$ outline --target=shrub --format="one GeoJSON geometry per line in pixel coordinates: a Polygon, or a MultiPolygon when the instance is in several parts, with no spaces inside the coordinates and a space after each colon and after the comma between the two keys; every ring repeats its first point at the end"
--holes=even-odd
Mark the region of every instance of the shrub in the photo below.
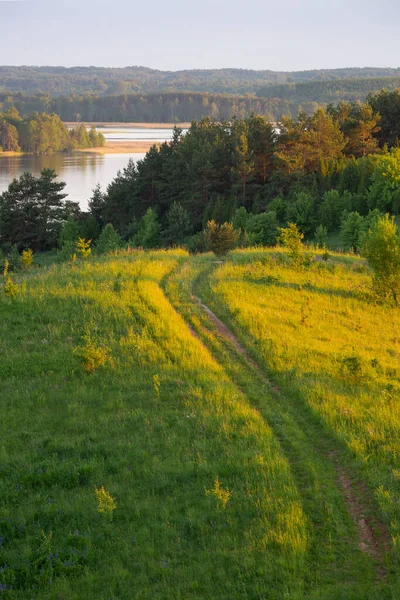
{"type": "Polygon", "coordinates": [[[31,268],[33,260],[33,252],[31,249],[27,249],[22,252],[21,259],[21,265],[24,270],[28,270],[31,268]]]}
{"type": "Polygon", "coordinates": [[[346,250],[358,251],[361,247],[364,233],[365,233],[365,219],[358,212],[354,211],[344,216],[344,217],[341,223],[340,232],[340,240],[346,250]]]}
{"type": "Polygon", "coordinates": [[[18,285],[14,283],[11,277],[7,277],[4,286],[4,291],[6,295],[13,299],[17,296],[19,290],[18,285]]]}
{"type": "Polygon", "coordinates": [[[104,515],[109,515],[116,509],[117,505],[116,500],[110,493],[105,490],[103,485],[99,490],[95,485],[95,494],[98,504],[97,508],[98,512],[104,515]]]}
{"type": "Polygon", "coordinates": [[[78,240],[76,243],[76,248],[77,252],[81,255],[82,258],[86,259],[90,256],[91,252],[91,247],[90,249],[91,241],[92,240],[86,240],[83,238],[78,238],[78,240]]]}
{"type": "Polygon", "coordinates": [[[116,250],[121,247],[122,241],[120,236],[111,223],[108,223],[104,228],[101,233],[96,247],[96,251],[100,254],[105,254],[116,250]]]}
{"type": "Polygon", "coordinates": [[[400,292],[400,237],[393,217],[387,214],[380,218],[369,231],[365,239],[362,249],[362,254],[367,260],[369,265],[373,271],[373,286],[377,295],[384,298],[390,296],[397,305],[400,292]]]}
{"type": "Polygon", "coordinates": [[[271,211],[258,214],[259,215],[249,215],[247,222],[247,228],[249,243],[252,245],[275,246],[278,235],[278,220],[275,211],[271,211]]]}
{"type": "Polygon", "coordinates": [[[232,223],[224,223],[220,225],[213,221],[208,221],[204,234],[205,238],[205,243],[206,249],[212,251],[218,256],[224,256],[237,245],[240,233],[234,229],[232,223]]]}
{"type": "Polygon", "coordinates": [[[108,357],[108,353],[107,349],[101,346],[95,344],[89,335],[84,337],[85,344],[74,349],[74,353],[79,356],[83,364],[85,371],[89,373],[92,373],[102,366],[107,362],[108,357]]]}
{"type": "Polygon", "coordinates": [[[288,253],[294,264],[296,268],[299,268],[304,258],[304,248],[302,242],[303,237],[304,239],[304,234],[300,232],[300,231],[296,224],[292,223],[288,223],[288,227],[279,229],[280,233],[279,240],[284,246],[288,248],[288,253]]]}

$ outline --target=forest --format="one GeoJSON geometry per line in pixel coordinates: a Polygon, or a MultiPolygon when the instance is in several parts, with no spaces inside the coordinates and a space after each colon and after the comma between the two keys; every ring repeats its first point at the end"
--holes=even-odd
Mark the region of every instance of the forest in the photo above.
{"type": "MultiPolygon", "coordinates": [[[[184,245],[192,250],[204,250],[204,229],[210,220],[218,226],[231,222],[241,245],[275,245],[279,228],[290,222],[296,224],[308,240],[323,246],[334,240],[336,246],[355,251],[361,247],[364,234],[381,213],[400,214],[400,152],[397,146],[400,133],[399,128],[400,92],[382,92],[365,104],[344,103],[317,110],[311,117],[303,113],[297,118],[283,118],[277,129],[261,115],[219,121],[208,118],[193,123],[186,135],[176,127],[173,141],[151,149],[137,164],[130,162],[103,191],[97,186],[89,203],[89,212],[83,213],[71,202],[67,208],[57,195],[55,215],[46,217],[52,233],[37,240],[31,209],[35,205],[37,194],[23,191],[36,186],[31,175],[15,180],[0,198],[0,242],[5,252],[14,246],[21,250],[28,247],[36,251],[50,249],[63,244],[59,237],[63,222],[70,216],[74,222],[74,235],[97,241],[105,225],[113,228],[117,245],[128,242],[141,247],[184,245]]],[[[46,224],[36,230],[47,232],[46,224]]],[[[36,219],[44,219],[38,210],[36,219]]],[[[44,203],[49,210],[52,201],[44,203]]],[[[43,188],[50,189],[48,182],[43,188]]]]}
{"type": "Polygon", "coordinates": [[[269,70],[258,71],[242,69],[218,69],[204,70],[162,71],[144,67],[132,66],[123,68],[77,67],[68,68],[59,67],[7,66],[0,66],[0,92],[23,92],[29,95],[44,92],[52,96],[76,94],[94,93],[98,95],[192,91],[215,93],[244,94],[255,94],[258,89],[268,85],[305,82],[310,81],[326,81],[351,78],[400,77],[400,69],[386,68],[358,68],[328,69],[293,72],[276,72],[269,70]]]}
{"type": "Polygon", "coordinates": [[[34,112],[31,117],[22,117],[17,109],[12,108],[0,113],[0,152],[22,152],[38,154],[50,154],[56,152],[70,151],[75,149],[104,146],[105,142],[104,136],[93,127],[89,132],[83,124],[69,130],[67,128],[58,115],[34,112]]]}
{"type": "Polygon", "coordinates": [[[253,113],[264,116],[270,121],[279,121],[285,116],[297,117],[302,111],[311,116],[320,106],[325,108],[330,104],[336,104],[341,101],[363,101],[379,97],[382,89],[395,95],[400,82],[399,78],[386,79],[357,79],[317,81],[311,83],[291,84],[265,88],[257,95],[248,95],[219,94],[204,92],[175,92],[102,95],[91,93],[52,97],[48,92],[29,95],[22,93],[0,93],[0,111],[15,109],[25,116],[31,116],[36,112],[56,113],[63,121],[165,122],[177,123],[201,119],[208,116],[214,119],[230,119],[232,115],[243,119],[253,113]]]}
{"type": "Polygon", "coordinates": [[[270,85],[257,90],[257,95],[268,99],[277,98],[284,100],[288,100],[293,104],[300,104],[306,102],[316,102],[320,104],[327,104],[343,100],[348,101],[364,101],[368,94],[377,92],[383,89],[390,91],[400,87],[400,77],[364,78],[354,78],[343,79],[319,80],[274,85],[270,85]]]}

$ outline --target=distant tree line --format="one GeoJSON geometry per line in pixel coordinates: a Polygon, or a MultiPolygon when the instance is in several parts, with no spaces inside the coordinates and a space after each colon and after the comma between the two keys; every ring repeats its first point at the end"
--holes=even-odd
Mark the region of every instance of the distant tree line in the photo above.
{"type": "Polygon", "coordinates": [[[237,94],[254,94],[259,89],[269,85],[315,81],[329,81],[338,79],[400,77],[400,70],[388,68],[357,68],[287,72],[276,72],[268,70],[222,69],[171,71],[163,71],[133,66],[123,68],[77,67],[68,68],[60,67],[0,66],[0,92],[22,92],[28,94],[34,94],[44,92],[52,96],[93,93],[99,95],[142,93],[178,92],[182,91],[237,94]]]}
{"type": "Polygon", "coordinates": [[[49,154],[54,152],[69,151],[75,149],[101,146],[105,144],[104,136],[93,127],[89,132],[83,124],[69,131],[57,114],[35,113],[30,117],[21,117],[17,109],[12,108],[0,113],[0,152],[26,152],[38,154],[49,154]]]}
{"type": "MultiPolygon", "coordinates": [[[[209,222],[215,223],[213,231],[217,236],[219,225],[231,222],[240,244],[274,245],[280,228],[294,222],[307,239],[323,246],[331,235],[339,237],[341,247],[358,251],[366,232],[382,213],[398,215],[400,211],[400,150],[398,146],[400,93],[382,92],[365,104],[344,103],[317,111],[311,116],[302,113],[297,119],[286,117],[275,127],[259,115],[220,121],[207,118],[193,123],[185,135],[176,127],[172,142],[153,148],[136,164],[130,161],[105,190],[95,188],[87,213],[80,212],[77,206],[64,200],[62,212],[58,204],[56,214],[49,217],[51,236],[34,238],[33,218],[40,220],[42,192],[27,174],[14,182],[0,198],[0,246],[47,250],[55,244],[68,216],[81,237],[95,241],[106,235],[113,240],[146,248],[182,244],[193,250],[203,250],[205,242],[204,230],[209,222]],[[382,115],[375,111],[380,106],[382,115]]],[[[100,247],[108,247],[104,239],[100,247]]]]}
{"type": "Polygon", "coordinates": [[[304,103],[315,102],[322,105],[343,101],[364,101],[368,94],[375,93],[383,89],[388,91],[392,91],[400,87],[400,75],[396,77],[366,78],[357,78],[322,80],[318,80],[276,85],[270,85],[262,88],[257,91],[257,95],[266,98],[278,98],[289,101],[294,106],[304,103]]]}
{"type": "MultiPolygon", "coordinates": [[[[319,96],[311,92],[307,99],[289,95],[285,97],[260,97],[252,95],[240,96],[236,95],[187,92],[171,92],[167,93],[102,96],[93,94],[62,96],[54,98],[47,94],[28,96],[21,94],[0,94],[0,110],[7,111],[15,109],[25,116],[33,116],[36,112],[55,113],[63,120],[74,122],[84,121],[159,122],[183,122],[201,119],[207,117],[218,120],[230,119],[233,114],[242,119],[253,113],[261,115],[274,122],[279,121],[285,116],[297,117],[301,112],[311,115],[321,106],[325,108],[330,104],[336,105],[345,94],[319,96]]],[[[400,89],[384,90],[368,94],[367,103],[384,118],[387,112],[393,117],[393,106],[399,102],[400,89]]],[[[370,88],[366,87],[362,94],[346,94],[352,98],[364,100],[370,88]]],[[[335,86],[336,82],[317,82],[309,85],[331,88],[335,86]]],[[[350,86],[354,84],[354,80],[345,80],[350,86]]],[[[356,80],[362,83],[368,80],[356,80]]],[[[400,79],[395,80],[400,84],[400,79]]]]}
{"type": "Polygon", "coordinates": [[[259,98],[253,95],[242,96],[226,94],[215,94],[191,92],[172,92],[160,94],[141,94],[102,96],[92,94],[64,96],[54,98],[43,94],[32,96],[0,94],[0,109],[4,110],[17,109],[20,113],[28,116],[35,112],[55,113],[64,121],[96,121],[105,122],[109,121],[134,122],[182,122],[196,120],[209,116],[214,119],[228,119],[234,114],[243,118],[253,112],[264,116],[273,121],[286,114],[291,114],[290,102],[276,99],[259,98]]]}

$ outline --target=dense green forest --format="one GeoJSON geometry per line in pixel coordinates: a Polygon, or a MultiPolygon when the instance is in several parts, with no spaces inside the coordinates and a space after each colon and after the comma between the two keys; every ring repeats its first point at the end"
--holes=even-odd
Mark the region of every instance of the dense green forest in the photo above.
{"type": "Polygon", "coordinates": [[[74,149],[103,146],[105,142],[104,136],[93,127],[89,132],[83,124],[69,131],[58,115],[34,112],[31,117],[22,117],[17,109],[13,108],[0,113],[0,152],[25,152],[39,154],[47,154],[55,152],[69,151],[74,149]]]}
{"type": "MultiPolygon", "coordinates": [[[[373,98],[382,96],[375,90],[381,90],[383,80],[356,80],[351,79],[329,82],[317,82],[309,84],[289,85],[269,88],[282,95],[270,97],[266,92],[266,97],[250,95],[215,94],[195,92],[180,92],[102,96],[94,94],[73,95],[53,97],[46,93],[32,95],[0,93],[0,111],[15,109],[25,116],[30,116],[37,112],[56,113],[63,121],[172,122],[176,123],[202,119],[208,116],[214,119],[229,119],[233,115],[243,119],[253,113],[264,116],[271,121],[280,121],[283,116],[297,117],[299,113],[304,112],[311,115],[320,107],[343,100],[362,101],[367,97],[369,102],[373,102],[373,98]]],[[[390,88],[400,84],[400,79],[390,79],[387,92],[395,97],[398,92],[390,88]]]]}
{"type": "MultiPolygon", "coordinates": [[[[57,217],[48,218],[52,231],[51,240],[36,238],[33,215],[41,222],[41,211],[36,209],[37,195],[29,190],[41,185],[26,177],[14,181],[0,199],[0,243],[4,249],[29,247],[39,250],[53,248],[64,219],[70,216],[74,222],[75,234],[95,241],[106,224],[114,229],[105,229],[117,245],[124,239],[132,244],[144,247],[185,244],[192,250],[202,249],[204,244],[203,230],[210,219],[219,224],[231,222],[240,235],[239,243],[268,245],[276,242],[279,227],[291,222],[296,224],[308,239],[324,245],[332,235],[339,239],[342,248],[359,250],[364,233],[379,214],[388,212],[397,215],[400,211],[400,151],[397,147],[400,130],[400,92],[391,93],[383,91],[366,104],[343,103],[318,110],[310,117],[303,113],[297,118],[283,118],[278,130],[262,116],[253,115],[244,119],[234,118],[223,122],[206,118],[192,124],[187,134],[176,128],[172,142],[153,147],[137,165],[131,161],[123,171],[118,173],[106,190],[95,188],[87,213],[81,213],[76,205],[56,202],[57,217]]],[[[46,226],[40,225],[40,231],[46,231],[46,226]]]]}
{"type": "Polygon", "coordinates": [[[121,68],[81,67],[66,68],[62,67],[0,66],[0,91],[19,92],[30,94],[46,92],[52,95],[68,95],[72,93],[94,93],[100,95],[161,92],[186,91],[239,94],[254,93],[260,88],[272,84],[299,83],[307,81],[325,81],[349,78],[400,77],[400,69],[382,68],[357,68],[316,70],[295,72],[276,72],[268,70],[258,71],[238,69],[188,70],[172,72],[133,66],[121,68]]]}
{"type": "Polygon", "coordinates": [[[285,115],[291,114],[290,103],[286,101],[265,99],[254,96],[239,96],[227,94],[214,94],[190,92],[174,93],[140,95],[139,94],[116,96],[76,95],[53,98],[47,95],[39,95],[30,97],[19,94],[13,96],[0,94],[0,108],[7,109],[14,107],[23,114],[29,115],[36,111],[43,111],[58,114],[63,121],[103,121],[148,122],[183,122],[197,120],[207,116],[217,119],[229,119],[233,114],[243,118],[253,112],[264,115],[270,120],[276,120],[285,115]]]}
{"type": "Polygon", "coordinates": [[[312,102],[316,102],[320,104],[327,104],[332,102],[365,100],[366,96],[370,93],[378,92],[383,88],[390,91],[400,87],[400,76],[396,77],[368,78],[357,78],[307,81],[287,84],[271,85],[258,90],[257,95],[270,99],[279,98],[282,100],[288,100],[294,105],[302,103],[312,102]]]}

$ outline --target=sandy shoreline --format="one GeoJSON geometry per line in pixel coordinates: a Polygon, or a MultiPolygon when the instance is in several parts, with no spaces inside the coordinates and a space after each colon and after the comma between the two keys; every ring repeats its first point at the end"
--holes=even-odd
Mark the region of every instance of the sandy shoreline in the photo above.
{"type": "Polygon", "coordinates": [[[74,152],[99,154],[103,155],[110,154],[140,154],[147,153],[153,145],[159,146],[161,142],[147,141],[134,141],[130,142],[125,141],[121,142],[107,141],[104,147],[99,147],[80,149],[74,150],[74,152]]]}

